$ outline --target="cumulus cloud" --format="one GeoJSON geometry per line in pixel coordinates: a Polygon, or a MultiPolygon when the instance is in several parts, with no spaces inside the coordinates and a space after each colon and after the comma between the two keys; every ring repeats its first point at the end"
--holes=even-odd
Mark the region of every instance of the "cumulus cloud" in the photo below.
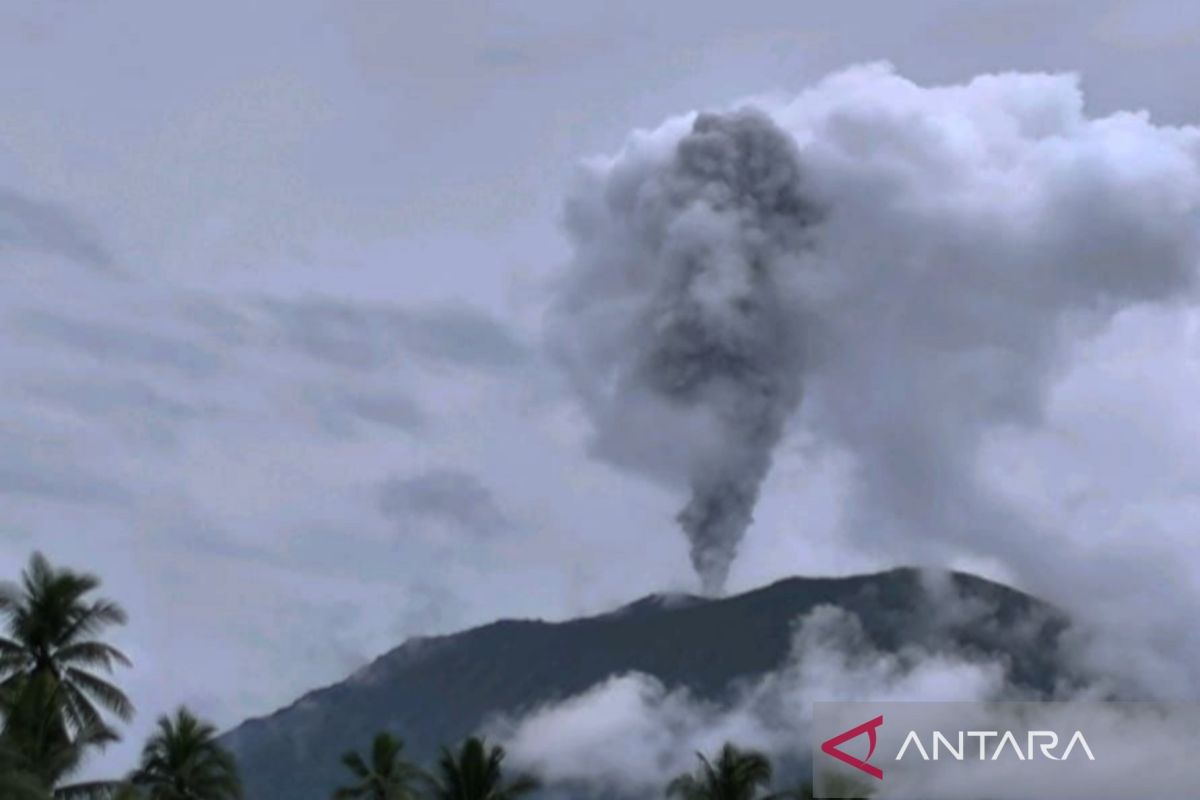
{"type": "MultiPolygon", "coordinates": [[[[1002,496],[983,468],[994,436],[1044,426],[1050,396],[1086,343],[1141,308],[1169,309],[1191,301],[1200,245],[1200,129],[1157,126],[1143,112],[1088,117],[1078,80],[1071,75],[983,75],[961,85],[922,87],[877,64],[835,74],[794,98],[756,100],[752,109],[688,115],[631,137],[620,154],[590,163],[569,199],[566,218],[574,250],[552,333],[592,420],[596,455],[691,491],[680,520],[692,544],[694,562],[707,589],[719,588],[752,514],[755,497],[788,418],[815,440],[849,455],[854,483],[842,524],[844,534],[894,558],[938,562],[969,555],[1000,562],[1025,584],[1081,611],[1110,574],[1126,572],[1116,583],[1152,588],[1151,558],[1096,552],[1045,526],[1002,496]]],[[[1160,648],[1181,607],[1195,608],[1195,593],[1171,606],[1149,645],[1160,648]]],[[[1200,665],[1198,641],[1168,656],[1200,665]]],[[[1176,673],[1173,690],[1195,690],[1176,673]]],[[[1176,585],[1190,586],[1195,576],[1175,575],[1176,585]]]]}
{"type": "Polygon", "coordinates": [[[1008,696],[1003,666],[948,649],[911,645],[889,654],[873,647],[855,615],[834,606],[820,606],[798,622],[791,653],[778,670],[737,689],[730,698],[718,701],[704,700],[638,672],[615,676],[577,696],[534,710],[519,719],[495,721],[491,732],[505,740],[514,762],[541,775],[556,788],[586,787],[603,793],[645,797],[659,794],[670,776],[695,768],[695,752],[711,753],[727,741],[762,750],[795,771],[797,758],[808,752],[813,700],[986,700],[1008,696]]]}

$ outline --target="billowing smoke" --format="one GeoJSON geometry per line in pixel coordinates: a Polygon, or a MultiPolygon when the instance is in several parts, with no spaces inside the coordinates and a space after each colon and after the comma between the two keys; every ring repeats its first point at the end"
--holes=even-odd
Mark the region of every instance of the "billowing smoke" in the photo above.
{"type": "Polygon", "coordinates": [[[854,466],[852,500],[843,517],[844,534],[905,560],[943,563],[956,556],[987,558],[1012,570],[1031,589],[1052,592],[1065,560],[1096,590],[1126,556],[1091,562],[998,494],[989,458],[997,437],[1043,426],[1048,396],[1084,343],[1150,304],[1165,305],[1191,296],[1200,232],[1200,130],[1156,126],[1141,112],[1089,119],[1074,76],[995,74],[950,87],[922,88],[877,65],[836,74],[793,99],[757,101],[755,110],[692,115],[634,135],[616,157],[590,163],[569,199],[566,220],[574,251],[552,331],[593,424],[596,455],[691,492],[680,518],[706,589],[719,590],[751,517],[763,478],[790,420],[815,442],[847,455],[854,466]]]}
{"type": "Polygon", "coordinates": [[[777,670],[743,685],[721,701],[706,700],[641,673],[619,674],[573,697],[534,709],[519,718],[493,720],[487,733],[505,742],[514,763],[543,777],[553,789],[566,789],[566,796],[578,796],[577,789],[591,789],[586,796],[659,797],[666,779],[695,767],[695,752],[712,753],[727,741],[769,753],[781,769],[807,749],[813,700],[974,700],[1015,699],[1000,664],[980,660],[955,649],[912,645],[892,654],[874,648],[855,615],[833,606],[820,606],[798,621],[791,654],[777,670]]]}
{"type": "Polygon", "coordinates": [[[789,296],[789,274],[797,271],[820,213],[806,192],[795,145],[765,114],[745,111],[728,114],[700,114],[660,168],[612,177],[598,206],[574,206],[571,217],[584,275],[565,301],[565,313],[602,341],[583,341],[582,370],[598,369],[607,390],[596,409],[601,430],[601,450],[614,459],[684,479],[692,492],[678,519],[690,542],[692,562],[708,592],[722,589],[786,421],[800,401],[804,337],[794,299],[789,296]]]}
{"type": "MultiPolygon", "coordinates": [[[[894,649],[879,646],[857,613],[832,605],[817,606],[796,620],[789,653],[771,672],[737,681],[714,696],[703,696],[640,672],[617,673],[574,695],[522,711],[519,715],[493,717],[482,726],[485,734],[504,743],[515,766],[543,778],[551,797],[642,798],[660,796],[665,782],[696,767],[695,753],[713,754],[728,742],[768,754],[775,769],[773,790],[786,789],[810,778],[814,702],[998,702],[994,716],[976,717],[972,729],[1004,730],[1013,726],[1011,702],[1075,701],[1090,743],[1109,754],[1096,764],[1108,786],[1131,784],[1126,796],[1167,796],[1193,779],[1189,754],[1198,740],[1190,704],[1176,706],[1170,715],[1152,704],[1088,703],[1108,697],[1108,686],[1080,682],[1083,675],[1058,674],[1053,684],[1035,687],[1019,679],[1014,658],[1024,654],[1050,658],[1065,643],[1049,644],[1045,632],[1057,628],[1057,613],[1039,606],[1014,615],[987,596],[962,591],[946,572],[929,571],[921,573],[921,605],[894,649]],[[1164,753],[1172,754],[1174,767],[1147,775],[1143,765],[1159,763],[1164,753]],[[977,646],[983,632],[996,644],[991,653],[977,646]]],[[[1000,787],[949,767],[932,788],[938,796],[981,798],[1079,795],[1079,786],[1065,785],[1046,796],[1047,776],[1012,775],[1013,784],[1000,787]]],[[[906,787],[884,796],[925,796],[924,791],[905,792],[906,787]]],[[[957,709],[949,725],[963,725],[962,709],[957,709]]]]}

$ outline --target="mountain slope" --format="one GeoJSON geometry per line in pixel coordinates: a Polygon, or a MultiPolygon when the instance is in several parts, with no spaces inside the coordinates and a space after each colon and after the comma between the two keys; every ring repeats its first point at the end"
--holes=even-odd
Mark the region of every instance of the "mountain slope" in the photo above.
{"type": "Polygon", "coordinates": [[[916,570],[902,569],[871,575],[832,579],[791,578],[741,595],[717,599],[652,596],[605,615],[563,622],[501,621],[453,635],[411,640],[341,683],[308,694],[293,705],[266,718],[247,721],[223,737],[241,763],[249,800],[324,800],[343,778],[338,758],[346,749],[362,747],[377,730],[390,729],[405,739],[413,755],[427,759],[439,744],[458,741],[495,713],[512,714],[581,692],[614,674],[637,671],[653,675],[669,687],[684,686],[703,697],[718,698],[737,680],[772,672],[790,652],[794,620],[822,604],[832,604],[857,614],[874,646],[890,652],[905,644],[935,644],[1006,660],[1010,681],[1046,693],[1059,676],[1055,642],[1066,622],[1055,610],[1020,592],[970,575],[951,574],[943,591],[929,592],[916,570]]]}

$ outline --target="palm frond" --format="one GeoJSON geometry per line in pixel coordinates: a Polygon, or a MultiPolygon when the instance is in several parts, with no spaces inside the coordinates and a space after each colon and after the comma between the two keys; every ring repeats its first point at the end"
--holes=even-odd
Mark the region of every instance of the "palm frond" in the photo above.
{"type": "Polygon", "coordinates": [[[54,800],[113,800],[124,784],[119,781],[93,781],[77,783],[55,789],[53,794],[54,800]]]}
{"type": "Polygon", "coordinates": [[[133,705],[127,696],[113,684],[83,670],[73,667],[68,667],[65,671],[65,684],[76,688],[81,694],[97,701],[105,708],[115,714],[123,721],[130,721],[134,713],[133,705]]]}

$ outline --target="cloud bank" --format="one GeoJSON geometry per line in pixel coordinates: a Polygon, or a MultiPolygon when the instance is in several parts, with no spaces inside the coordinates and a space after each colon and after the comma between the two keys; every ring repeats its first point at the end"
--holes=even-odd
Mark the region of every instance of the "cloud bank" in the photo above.
{"type": "Polygon", "coordinates": [[[1019,502],[997,459],[1014,438],[1045,432],[1057,390],[1102,336],[1151,309],[1165,315],[1192,302],[1200,242],[1200,129],[1155,125],[1144,112],[1088,117],[1078,80],[1071,75],[986,74],[959,85],[925,88],[875,64],[837,73],[794,98],[766,97],[734,110],[687,115],[631,136],[619,154],[589,163],[569,196],[566,217],[573,250],[551,337],[588,411],[595,455],[688,493],[680,519],[705,589],[719,591],[751,518],[757,494],[787,423],[850,459],[852,487],[840,531],[847,540],[899,560],[942,563],[964,556],[1000,565],[1014,580],[1092,621],[1137,639],[1147,663],[1132,670],[1145,688],[1194,694],[1200,640],[1169,636],[1196,607],[1195,575],[1181,558],[1163,560],[1162,544],[1090,546],[1087,532],[1057,530],[1019,502]],[[1166,603],[1137,601],[1166,584],[1173,595],[1166,603]]]}
{"type": "Polygon", "coordinates": [[[740,688],[727,701],[705,701],[682,689],[669,689],[652,677],[639,673],[622,674],[560,703],[536,709],[518,720],[496,720],[490,732],[504,739],[514,762],[543,776],[553,787],[567,789],[585,787],[602,795],[642,797],[659,795],[669,777],[695,768],[695,752],[712,753],[727,741],[762,750],[793,772],[798,758],[807,753],[813,700],[986,700],[1008,696],[1002,665],[975,660],[957,651],[912,645],[892,654],[879,651],[869,642],[856,615],[832,606],[821,606],[799,620],[791,653],[779,670],[740,688]]]}

